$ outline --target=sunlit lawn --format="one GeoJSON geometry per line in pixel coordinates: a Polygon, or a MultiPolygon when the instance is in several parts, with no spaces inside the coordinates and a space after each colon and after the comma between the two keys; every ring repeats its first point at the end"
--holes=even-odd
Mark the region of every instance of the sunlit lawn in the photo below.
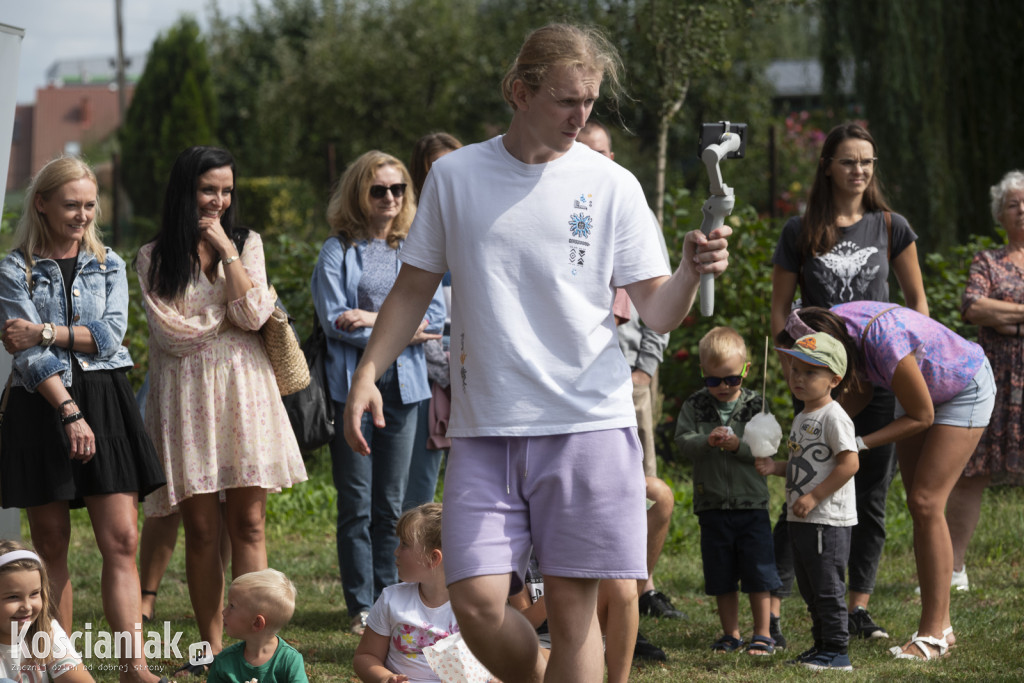
{"type": "MultiPolygon", "coordinates": [[[[902,486],[897,479],[890,493],[889,538],[871,608],[874,618],[895,636],[893,641],[854,641],[850,653],[856,671],[843,677],[855,681],[953,680],[976,681],[1024,680],[1024,601],[1021,563],[1024,558],[1024,491],[1013,488],[987,491],[980,525],[967,557],[971,591],[952,595],[953,621],[959,643],[945,660],[929,663],[894,661],[886,650],[916,629],[919,606],[908,516],[904,508],[902,486]]],[[[784,665],[784,660],[811,646],[810,621],[798,596],[783,604],[783,627],[792,647],[770,658],[713,654],[709,648],[719,629],[714,600],[703,594],[696,519],[689,508],[690,493],[687,469],[669,462],[661,471],[676,489],[678,502],[668,547],[656,571],[657,584],[689,617],[681,621],[642,619],[640,630],[668,653],[668,664],[634,668],[633,681],[769,681],[806,679],[815,673],[784,665]]],[[[358,638],[346,632],[348,621],[339,581],[334,539],[333,492],[325,453],[311,463],[312,480],[286,493],[271,497],[268,542],[270,564],[288,574],[299,588],[297,615],[281,634],[303,653],[311,681],[356,681],[350,664],[358,638]]],[[[76,629],[89,621],[95,630],[105,629],[99,594],[100,561],[86,516],[75,512],[71,557],[74,586],[76,629]]],[[[169,620],[171,632],[181,630],[182,656],[188,643],[198,640],[184,577],[183,546],[181,542],[160,590],[157,612],[158,621],[169,620]]],[[[115,661],[95,658],[87,662],[97,680],[116,680],[116,672],[99,670],[115,661]]],[[[151,664],[165,675],[181,662],[164,658],[151,664]]],[[[772,478],[774,511],[781,499],[781,478],[772,478]]],[[[749,610],[743,607],[740,620],[749,637],[749,610]]]]}

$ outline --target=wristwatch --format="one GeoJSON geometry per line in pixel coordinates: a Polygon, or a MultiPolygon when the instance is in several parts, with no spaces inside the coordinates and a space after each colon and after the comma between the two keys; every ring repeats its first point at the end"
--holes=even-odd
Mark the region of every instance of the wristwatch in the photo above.
{"type": "Polygon", "coordinates": [[[45,347],[51,346],[55,340],[55,332],[53,324],[52,322],[43,323],[43,328],[41,334],[41,345],[45,347]]]}

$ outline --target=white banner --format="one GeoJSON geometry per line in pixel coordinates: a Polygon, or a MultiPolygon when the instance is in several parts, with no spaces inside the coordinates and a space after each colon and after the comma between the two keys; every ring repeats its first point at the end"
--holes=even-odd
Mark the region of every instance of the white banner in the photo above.
{"type": "Polygon", "coordinates": [[[24,30],[0,23],[0,182],[0,211],[4,204],[7,177],[8,173],[16,103],[18,74],[20,59],[21,44],[24,36],[24,30]]]}
{"type": "MultiPolygon", "coordinates": [[[[0,182],[0,213],[4,205],[7,178],[9,167],[16,104],[18,75],[21,45],[25,30],[0,23],[0,182]]],[[[20,538],[20,511],[13,509],[0,511],[0,538],[16,540],[20,538]]],[[[4,387],[11,370],[11,356],[4,351],[0,351],[0,387],[4,387]]]]}

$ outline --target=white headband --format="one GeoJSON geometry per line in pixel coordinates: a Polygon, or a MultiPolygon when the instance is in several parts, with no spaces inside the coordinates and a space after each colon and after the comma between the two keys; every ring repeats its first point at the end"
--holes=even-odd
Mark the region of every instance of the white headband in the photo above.
{"type": "Polygon", "coordinates": [[[28,550],[15,550],[2,555],[0,555],[0,567],[12,562],[20,560],[33,560],[41,565],[42,564],[41,560],[37,554],[28,550]]]}

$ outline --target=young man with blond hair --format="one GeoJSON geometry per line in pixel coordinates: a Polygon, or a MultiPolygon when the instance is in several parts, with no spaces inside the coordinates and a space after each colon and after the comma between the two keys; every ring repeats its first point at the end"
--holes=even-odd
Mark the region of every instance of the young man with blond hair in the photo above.
{"type": "Polygon", "coordinates": [[[727,227],[707,238],[698,232],[687,235],[683,265],[673,274],[665,266],[640,185],[628,171],[575,143],[606,80],[617,90],[621,68],[615,50],[597,30],[556,23],[531,32],[503,82],[503,93],[514,112],[507,134],[449,153],[432,166],[402,258],[403,266],[352,381],[344,418],[346,438],[357,452],[370,453],[357,427],[365,411],[382,423],[380,397],[373,383],[411,338],[444,272],[451,269],[453,288],[451,451],[446,472],[443,534],[451,601],[466,642],[483,664],[504,683],[602,681],[601,634],[596,617],[597,585],[601,578],[646,579],[644,524],[644,480],[631,397],[630,370],[617,347],[612,309],[615,288],[625,286],[648,326],[664,332],[677,327],[691,307],[702,273],[720,274],[727,266],[727,227]],[[534,630],[506,598],[519,589],[532,545],[543,570],[552,647],[546,666],[534,630]]]}

